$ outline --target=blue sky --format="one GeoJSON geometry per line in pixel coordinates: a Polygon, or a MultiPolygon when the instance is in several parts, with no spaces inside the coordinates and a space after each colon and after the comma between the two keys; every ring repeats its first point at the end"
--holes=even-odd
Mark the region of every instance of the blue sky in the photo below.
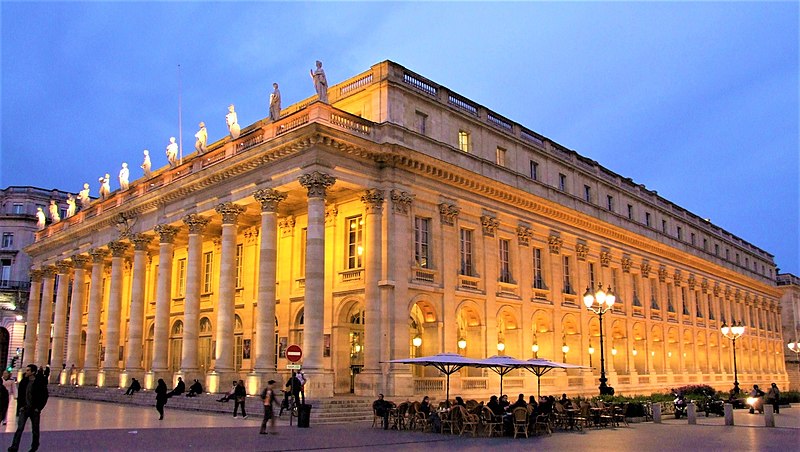
{"type": "Polygon", "coordinates": [[[170,136],[178,136],[178,68],[181,64],[184,148],[189,153],[198,121],[206,121],[210,142],[224,136],[226,107],[234,102],[242,126],[265,117],[272,81],[280,83],[284,107],[314,94],[308,71],[319,58],[332,85],[388,58],[456,91],[608,167],[775,255],[781,270],[800,274],[798,150],[798,2],[544,3],[393,3],[133,2],[42,3],[0,2],[2,45],[0,185],[30,185],[76,192],[88,181],[97,195],[97,178],[106,172],[116,175],[123,160],[129,163],[136,179],[143,149],[150,149],[155,167],[166,165],[164,150],[170,136]]]}

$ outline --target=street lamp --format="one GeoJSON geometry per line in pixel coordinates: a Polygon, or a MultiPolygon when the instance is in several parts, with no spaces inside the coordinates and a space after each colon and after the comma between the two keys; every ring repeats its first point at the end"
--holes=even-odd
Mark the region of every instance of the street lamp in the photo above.
{"type": "Polygon", "coordinates": [[[800,344],[796,337],[795,342],[791,342],[787,344],[788,348],[793,352],[795,353],[798,360],[798,365],[800,368],[800,344]]]}
{"type": "Polygon", "coordinates": [[[599,316],[600,348],[600,354],[601,372],[599,389],[601,395],[611,395],[613,390],[607,384],[607,379],[605,375],[603,325],[603,314],[613,307],[615,300],[615,296],[610,287],[607,292],[602,289],[602,284],[598,284],[598,290],[593,294],[588,286],[583,298],[584,304],[590,312],[597,314],[599,316]]]}
{"type": "Polygon", "coordinates": [[[565,336],[562,336],[562,348],[563,358],[563,362],[566,363],[567,352],[568,353],[570,349],[570,348],[567,344],[565,338],[565,336]]]}
{"type": "Polygon", "coordinates": [[[418,333],[412,340],[412,342],[413,346],[418,348],[419,347],[422,345],[422,339],[418,333]]]}
{"type": "Polygon", "coordinates": [[[745,328],[741,321],[737,323],[733,320],[730,328],[724,321],[720,329],[723,336],[731,340],[732,339],[734,372],[734,386],[733,390],[734,394],[738,394],[740,392],[738,378],[736,355],[736,340],[743,335],[745,328]]]}
{"type": "Polygon", "coordinates": [[[592,362],[592,357],[595,350],[591,342],[592,341],[590,341],[588,349],[589,357],[589,367],[593,367],[592,362]]]}

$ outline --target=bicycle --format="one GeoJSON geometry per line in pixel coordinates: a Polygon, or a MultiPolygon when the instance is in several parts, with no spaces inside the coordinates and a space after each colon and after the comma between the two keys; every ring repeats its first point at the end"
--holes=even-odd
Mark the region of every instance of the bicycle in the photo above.
{"type": "Polygon", "coordinates": [[[298,417],[298,409],[295,398],[289,391],[284,391],[284,398],[281,404],[281,408],[278,416],[281,417],[284,410],[289,411],[290,415],[290,427],[293,423],[293,418],[298,417]]]}

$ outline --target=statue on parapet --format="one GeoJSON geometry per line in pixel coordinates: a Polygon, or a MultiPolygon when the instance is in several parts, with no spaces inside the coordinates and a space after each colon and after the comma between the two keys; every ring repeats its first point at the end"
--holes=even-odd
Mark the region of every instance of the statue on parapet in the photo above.
{"type": "Polygon", "coordinates": [[[148,149],[143,151],[144,157],[143,164],[140,166],[143,170],[145,178],[149,178],[151,174],[151,162],[148,149]]]}
{"type": "Polygon", "coordinates": [[[316,62],[316,70],[310,70],[310,75],[313,80],[315,89],[320,101],[324,103],[329,103],[327,90],[328,84],[325,73],[322,67],[322,62],[318,60],[316,62]]]}
{"type": "Polygon", "coordinates": [[[97,180],[101,183],[100,190],[100,195],[101,199],[107,199],[109,196],[111,191],[110,188],[110,174],[106,173],[104,177],[101,177],[97,180]]]}
{"type": "Polygon", "coordinates": [[[269,116],[272,121],[276,121],[280,118],[281,104],[281,97],[277,82],[273,84],[274,91],[270,94],[269,103],[269,116]]]}
{"type": "Polygon", "coordinates": [[[37,207],[36,218],[37,216],[37,230],[42,230],[45,228],[46,224],[46,219],[45,214],[43,211],[42,207],[37,207]]]}
{"type": "Polygon", "coordinates": [[[59,209],[59,207],[55,200],[50,200],[49,211],[50,216],[51,220],[51,223],[55,223],[60,221],[61,219],[59,209]]]}
{"type": "Polygon", "coordinates": [[[207,140],[208,136],[206,127],[204,122],[201,121],[199,124],[199,131],[195,135],[197,140],[195,144],[195,150],[199,153],[197,154],[202,154],[206,152],[207,148],[207,140]]]}
{"type": "Polygon", "coordinates": [[[122,191],[128,190],[129,186],[129,171],[127,163],[123,162],[122,167],[120,171],[118,176],[120,187],[122,191]]]}
{"type": "Polygon", "coordinates": [[[175,140],[175,137],[170,137],[170,144],[166,148],[166,154],[171,168],[175,168],[178,164],[178,145],[175,140]]]}
{"type": "Polygon", "coordinates": [[[65,218],[68,218],[72,216],[76,213],[76,198],[71,194],[69,194],[67,198],[67,206],[66,214],[65,218]]]}
{"type": "Polygon", "coordinates": [[[231,104],[228,108],[229,112],[226,116],[226,123],[228,127],[231,138],[235,140],[239,137],[240,133],[240,127],[238,123],[238,119],[235,110],[234,104],[231,104]]]}
{"type": "Polygon", "coordinates": [[[83,188],[78,194],[77,198],[80,202],[81,209],[88,207],[91,201],[90,194],[90,188],[89,183],[84,183],[83,188]]]}

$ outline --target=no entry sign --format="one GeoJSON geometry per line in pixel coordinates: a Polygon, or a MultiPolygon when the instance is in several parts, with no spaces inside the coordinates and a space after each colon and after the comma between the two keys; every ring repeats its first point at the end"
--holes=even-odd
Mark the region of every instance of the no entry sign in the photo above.
{"type": "Polygon", "coordinates": [[[289,361],[294,363],[300,361],[302,357],[302,350],[300,346],[293,344],[288,347],[286,351],[286,356],[289,361]]]}

